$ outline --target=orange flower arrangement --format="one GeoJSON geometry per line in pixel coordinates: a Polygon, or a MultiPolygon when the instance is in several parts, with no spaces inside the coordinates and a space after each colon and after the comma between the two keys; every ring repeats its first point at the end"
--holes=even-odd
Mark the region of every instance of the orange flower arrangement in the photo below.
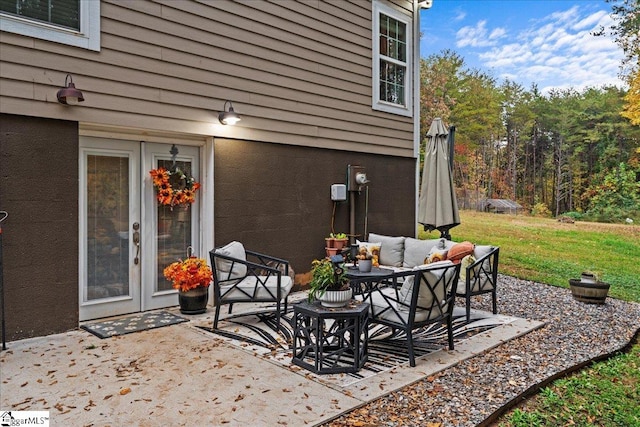
{"type": "Polygon", "coordinates": [[[163,273],[166,279],[172,282],[173,288],[185,292],[200,287],[208,287],[213,279],[212,271],[204,259],[193,256],[183,261],[177,261],[171,264],[164,269],[163,273]]]}
{"type": "Polygon", "coordinates": [[[195,202],[195,192],[200,188],[200,184],[192,177],[188,177],[183,171],[178,168],[173,172],[161,167],[160,168],[151,170],[150,174],[153,180],[153,184],[157,189],[157,200],[162,205],[169,205],[172,207],[178,205],[189,205],[195,202]]]}

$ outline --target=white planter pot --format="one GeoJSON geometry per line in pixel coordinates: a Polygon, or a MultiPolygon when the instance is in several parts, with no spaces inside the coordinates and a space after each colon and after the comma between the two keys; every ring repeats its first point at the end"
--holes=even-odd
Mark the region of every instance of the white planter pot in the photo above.
{"type": "Polygon", "coordinates": [[[315,296],[320,301],[322,306],[334,308],[339,307],[345,306],[352,296],[352,289],[341,291],[327,291],[321,296],[315,296]]]}

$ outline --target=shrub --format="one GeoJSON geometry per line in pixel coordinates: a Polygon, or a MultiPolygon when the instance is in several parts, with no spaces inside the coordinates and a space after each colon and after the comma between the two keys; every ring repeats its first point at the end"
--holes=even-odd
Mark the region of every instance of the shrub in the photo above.
{"type": "Polygon", "coordinates": [[[551,218],[552,214],[548,207],[543,203],[536,203],[532,209],[531,212],[531,216],[551,218]]]}
{"type": "Polygon", "coordinates": [[[585,214],[578,212],[573,211],[569,212],[566,212],[561,215],[569,217],[575,220],[579,220],[583,219],[584,215],[585,214]]]}

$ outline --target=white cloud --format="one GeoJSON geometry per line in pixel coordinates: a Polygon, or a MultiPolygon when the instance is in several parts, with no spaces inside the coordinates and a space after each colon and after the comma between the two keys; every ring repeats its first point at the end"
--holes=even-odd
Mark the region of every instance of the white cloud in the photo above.
{"type": "Polygon", "coordinates": [[[489,36],[489,39],[494,40],[500,39],[501,38],[506,35],[506,30],[503,28],[497,28],[493,30],[489,36]]]}
{"type": "Polygon", "coordinates": [[[595,26],[600,25],[603,18],[610,20],[609,15],[604,11],[599,11],[588,16],[574,24],[571,28],[575,30],[580,30],[586,28],[592,28],[595,26]]]}
{"type": "Polygon", "coordinates": [[[578,6],[576,5],[565,11],[561,11],[555,12],[550,15],[542,20],[550,20],[559,23],[569,23],[574,21],[579,12],[578,6]]]}
{"type": "Polygon", "coordinates": [[[456,36],[457,40],[456,45],[458,47],[464,47],[468,46],[475,47],[487,47],[496,45],[497,41],[506,35],[506,29],[498,27],[489,32],[486,27],[487,20],[481,20],[474,27],[470,26],[463,27],[457,32],[456,36]]]}
{"type": "Polygon", "coordinates": [[[487,29],[487,21],[479,21],[475,27],[465,27],[457,33],[459,47],[470,46],[477,48],[490,48],[476,52],[483,65],[499,72],[501,77],[520,82],[527,86],[534,82],[548,91],[551,87],[583,89],[588,86],[620,85],[617,74],[622,54],[621,50],[611,38],[604,36],[596,37],[591,34],[601,26],[610,27],[612,20],[606,11],[601,10],[589,13],[578,6],[574,6],[569,9],[551,14],[518,33],[509,43],[501,45],[495,43],[508,33],[504,28],[487,29]]]}

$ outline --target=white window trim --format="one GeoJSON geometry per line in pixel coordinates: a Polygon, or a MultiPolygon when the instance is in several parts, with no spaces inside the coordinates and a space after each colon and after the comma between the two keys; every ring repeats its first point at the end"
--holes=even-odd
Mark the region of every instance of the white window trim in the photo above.
{"type": "Polygon", "coordinates": [[[96,51],[100,51],[100,0],[80,0],[80,32],[37,21],[24,17],[20,17],[0,12],[0,30],[68,45],[96,51]]]}
{"type": "Polygon", "coordinates": [[[373,109],[410,117],[413,117],[413,63],[414,59],[413,44],[413,28],[412,19],[392,8],[375,1],[372,10],[373,15],[372,42],[373,49],[372,62],[373,69],[372,76],[372,107],[373,109]],[[406,26],[407,41],[406,45],[407,53],[406,69],[405,80],[405,99],[406,105],[402,106],[384,101],[380,99],[380,69],[379,20],[380,12],[405,24],[406,26]]]}

